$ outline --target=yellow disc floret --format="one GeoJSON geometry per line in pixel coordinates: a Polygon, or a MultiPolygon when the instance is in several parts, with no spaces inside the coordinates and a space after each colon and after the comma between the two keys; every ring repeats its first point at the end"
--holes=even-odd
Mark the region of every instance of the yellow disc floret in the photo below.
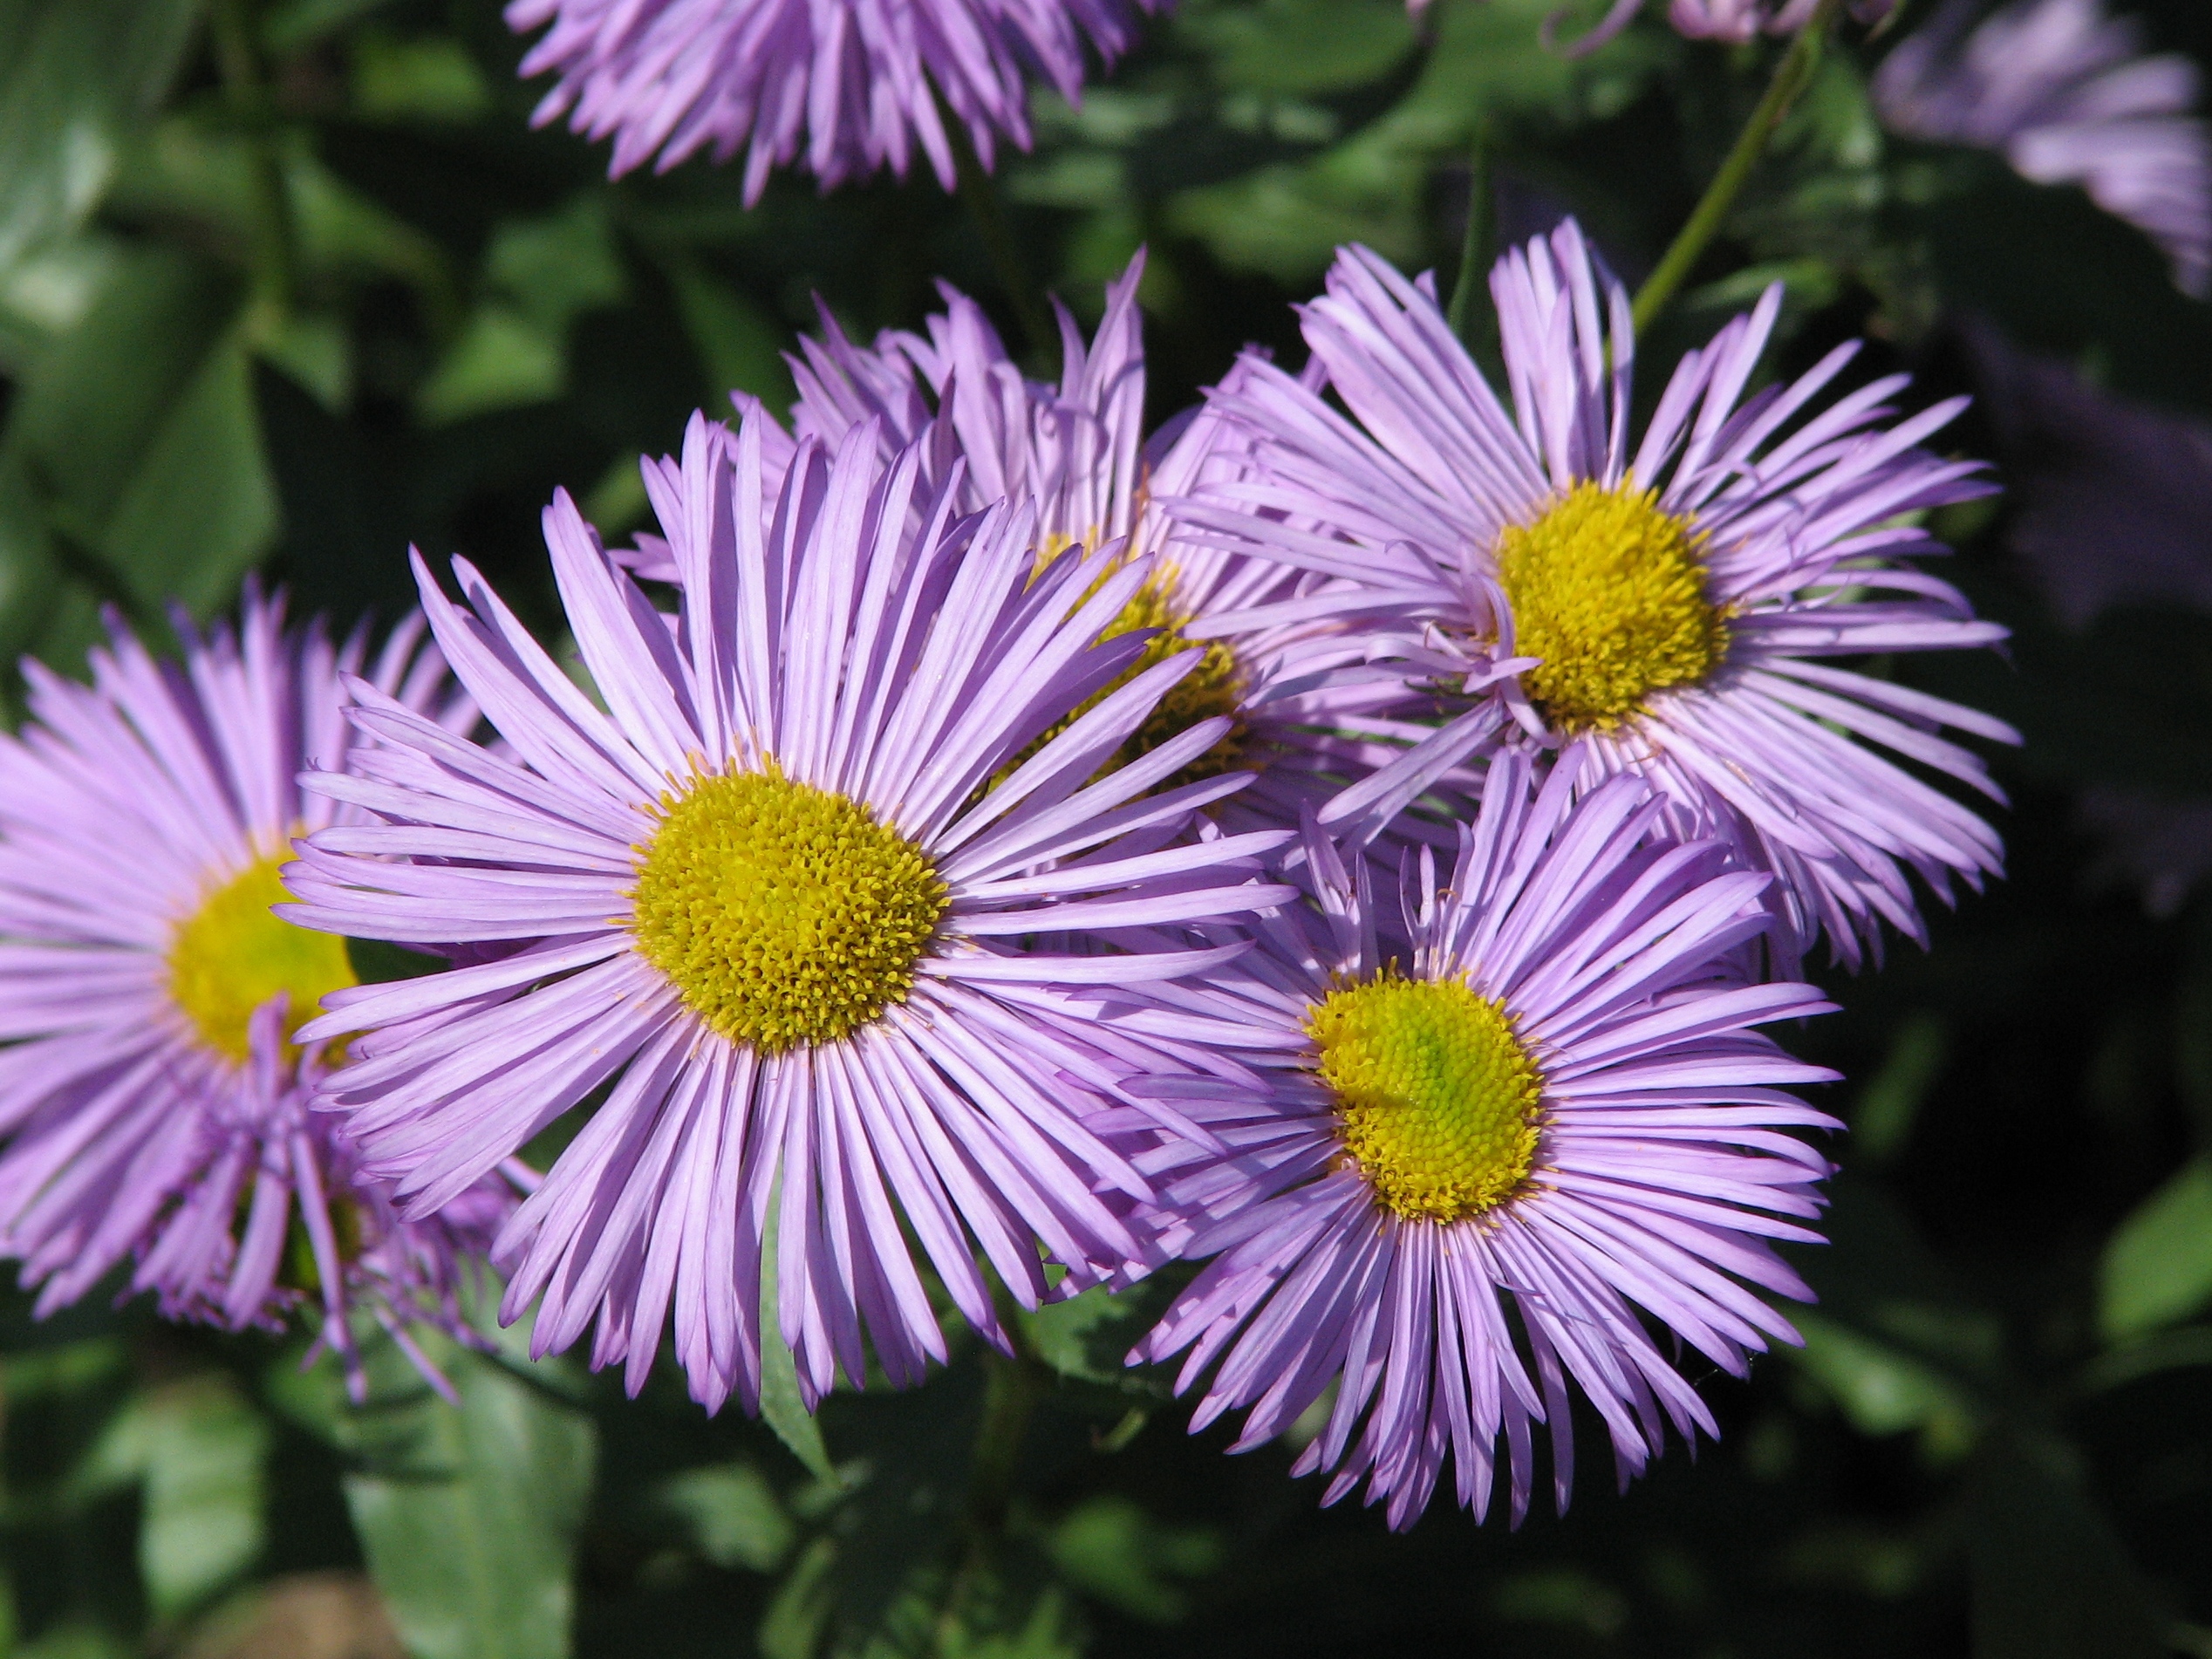
{"type": "Polygon", "coordinates": [[[917,963],[948,905],[948,890],[925,851],[851,799],[788,778],[772,761],[760,771],[697,775],[659,802],[659,828],[640,851],[632,925],[639,953],[672,981],[693,1012],[729,1040],[768,1054],[838,1040],[906,997],[917,963]]]}
{"type": "Polygon", "coordinates": [[[1319,1074],[1336,1096],[1341,1143],[1382,1205],[1404,1219],[1449,1223],[1482,1215],[1514,1195],[1528,1178],[1538,1146],[1541,1076],[1500,1003],[1479,996],[1463,980],[1408,980],[1389,972],[1335,991],[1312,1010],[1306,1029],[1317,1048],[1319,1074]]]}
{"type": "Polygon", "coordinates": [[[1217,775],[1239,766],[1246,727],[1239,715],[1243,693],[1242,675],[1233,652],[1224,640],[1193,641],[1183,632],[1191,618],[1176,602],[1174,574],[1164,567],[1147,580],[1099,637],[1103,641],[1148,628],[1159,630],[1127,669],[1058,720],[1002,769],[1006,775],[1114,692],[1167,659],[1202,646],[1202,659],[1165,693],[1155,708],[1099,769],[1099,776],[1130,764],[1205,720],[1225,715],[1235,722],[1219,741],[1185,765],[1159,787],[1166,789],[1217,775]]]}
{"type": "Polygon", "coordinates": [[[1703,536],[1687,518],[1662,511],[1652,491],[1583,481],[1553,502],[1533,524],[1507,527],[1498,543],[1498,576],[1515,617],[1515,654],[1541,658],[1541,666],[1521,677],[1532,700],[1553,726],[1568,734],[1613,729],[1641,710],[1653,692],[1702,682],[1724,658],[1728,638],[1727,616],[1708,598],[1703,536]]]}
{"type": "Polygon", "coordinates": [[[171,995],[206,1045],[233,1062],[243,1062],[249,1055],[249,1021],[254,1013],[280,991],[290,994],[284,1027],[287,1040],[317,1014],[324,993],[358,984],[342,937],[295,926],[270,912],[270,905],[291,899],[276,874],[290,855],[264,857],[212,890],[177,928],[167,955],[171,995]]]}

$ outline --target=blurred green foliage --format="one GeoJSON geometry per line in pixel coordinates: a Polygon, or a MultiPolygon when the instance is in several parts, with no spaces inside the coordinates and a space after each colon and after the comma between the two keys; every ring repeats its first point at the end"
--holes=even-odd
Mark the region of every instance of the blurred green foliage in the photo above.
{"type": "MultiPolygon", "coordinates": [[[[39,1323],[16,1296],[0,1312],[0,1651],[38,1656],[253,1653],[291,1589],[372,1572],[390,1623],[352,1601],[355,1652],[453,1656],[1375,1654],[2150,1656],[2212,1651],[2212,911],[2203,897],[2162,919],[2098,877],[2073,803],[2093,784],[2212,798],[2212,618],[2145,607],[2062,628],[2009,556],[2004,507],[1942,523],[1976,602],[2017,631],[2010,653],[1909,666],[1915,680],[2016,720],[2009,882],[1936,918],[1934,947],[1833,987],[1845,1009],[1791,1039],[1846,1075],[1830,1245],[1799,1253],[1822,1300],[1748,1383],[1701,1377],[1725,1433],[1694,1461],[1678,1447],[1625,1496],[1586,1468],[1570,1517],[1480,1528],[1443,1500],[1408,1539],[1286,1477],[1294,1444],[1225,1459],[1222,1426],[1188,1437],[1172,1381],[1118,1362],[1164,1293],[1083,1297],[1026,1321],[1019,1355],[986,1355],[949,1321],[950,1369],[915,1394],[840,1393],[807,1418],[787,1354],[767,1355],[766,1423],[701,1415],[664,1364],[638,1401],[568,1361],[530,1364],[514,1338],[436,1350],[456,1404],[383,1348],[360,1405],[294,1347],[168,1327],[103,1296],[39,1323]],[[1019,1456],[974,1457],[982,1424],[1019,1456]]],[[[855,332],[918,323],[942,275],[1013,319],[959,209],[925,178],[819,195],[788,178],[745,212],[733,175],[701,164],[609,185],[602,152],[526,123],[535,97],[491,0],[0,0],[0,648],[79,673],[106,605],[147,630],[221,611],[255,570],[344,622],[408,603],[404,549],[468,552],[536,624],[556,619],[536,517],[563,486],[612,536],[645,515],[635,465],[733,388],[788,403],[782,351],[824,304],[855,332]]],[[[1155,420],[1182,406],[1250,340],[1297,360],[1291,311],[1346,237],[1455,281],[1472,178],[1490,180],[1499,241],[1574,211],[1632,281],[1664,248],[1756,97],[1773,49],[1691,45],[1650,20],[1576,64],[1538,42],[1552,0],[1439,0],[1417,21],[1395,0],[1189,0],[1075,110],[1041,96],[1038,145],[1000,178],[1023,252],[1081,315],[1142,244],[1155,420]]],[[[2071,192],[2029,187],[1990,158],[1892,141],[1868,111],[1866,51],[1831,53],[1684,301],[1640,349],[1660,365],[1773,281],[1787,294],[1775,375],[1863,333],[1865,376],[1909,365],[1928,398],[1974,384],[1951,324],[1970,315],[2122,393],[2212,415],[2212,310],[2176,296],[2148,244],[2071,192]]],[[[2141,7],[2161,44],[2212,57],[2212,16],[2190,0],[2141,7]]],[[[1990,454],[1999,433],[1976,414],[1951,440],[1990,454]]]]}

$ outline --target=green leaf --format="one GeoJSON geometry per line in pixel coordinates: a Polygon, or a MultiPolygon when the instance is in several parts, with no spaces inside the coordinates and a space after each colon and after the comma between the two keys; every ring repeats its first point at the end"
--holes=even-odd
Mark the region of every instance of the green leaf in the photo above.
{"type": "Polygon", "coordinates": [[[2186,1318],[2212,1301],[2212,1157],[2201,1157],[2186,1165],[2124,1220],[2108,1242],[2101,1266],[2099,1323],[2108,1339],[2125,1340],[2186,1318]]]}
{"type": "Polygon", "coordinates": [[[188,1610],[251,1564],[263,1546],[263,1468],[270,1440],[267,1423],[224,1376],[206,1373],[134,1397],[110,1424],[72,1484],[87,1496],[131,1482],[143,1483],[138,1558],[147,1595],[156,1613],[167,1618],[188,1610]]]}
{"type": "Polygon", "coordinates": [[[72,1622],[49,1628],[36,1640],[11,1648],[11,1659],[130,1659],[140,1650],[112,1632],[94,1625],[72,1622]]]}
{"type": "Polygon", "coordinates": [[[280,522],[276,487],[265,457],[251,377],[251,360],[241,338],[234,333],[210,352],[153,436],[106,525],[99,546],[141,599],[152,604],[176,597],[195,616],[206,616],[227,604],[240,579],[274,543],[280,522]]]}
{"type": "Polygon", "coordinates": [[[488,111],[492,99],[480,70],[459,41],[438,36],[401,39],[372,29],[358,34],[353,40],[353,95],[357,111],[368,119],[460,122],[473,119],[488,111]]]}
{"type": "Polygon", "coordinates": [[[130,123],[150,111],[176,75],[200,9],[198,0],[0,0],[0,269],[10,265],[26,250],[79,226],[97,205],[113,172],[119,141],[130,123]]]}
{"type": "Polygon", "coordinates": [[[203,262],[149,250],[119,263],[85,319],[32,367],[0,447],[0,474],[23,479],[38,502],[38,529],[51,557],[106,597],[122,601],[147,621],[174,597],[202,617],[227,603],[240,576],[272,545],[278,525],[276,488],[266,460],[234,281],[203,262]]]}
{"type": "Polygon", "coordinates": [[[335,316],[295,311],[257,331],[254,344],[262,358],[287,375],[332,413],[343,413],[352,399],[355,375],[352,344],[342,320],[335,316]]]}
{"type": "Polygon", "coordinates": [[[81,320],[27,375],[8,422],[8,440],[34,461],[49,492],[85,520],[103,522],[120,481],[128,478],[212,351],[227,336],[242,297],[235,277],[206,262],[151,248],[117,263],[81,320]]]}
{"type": "Polygon", "coordinates": [[[1098,1287],[1062,1301],[1048,1302],[1018,1314],[1034,1356],[1062,1376],[1163,1399],[1172,1391],[1161,1376],[1125,1364],[1127,1354],[1154,1324],[1188,1276],[1164,1272],[1116,1294],[1098,1287]]]}
{"type": "Polygon", "coordinates": [[[359,1463],[345,1482],[347,1502],[373,1576],[409,1650],[420,1659],[560,1659],[570,1651],[573,1557],[592,1483],[596,1437],[591,1419],[500,1363],[444,1341],[425,1339],[460,1395],[455,1406],[433,1394],[395,1348],[386,1343],[372,1355],[372,1396],[368,1405],[341,1418],[341,1433],[359,1463]]]}
{"type": "Polygon", "coordinates": [[[970,1347],[957,1364],[918,1389],[891,1396],[849,1396],[854,1464],[841,1488],[819,1491],[807,1505],[830,1498],[822,1530],[787,1574],[761,1628],[761,1650],[771,1659],[810,1659],[814,1656],[876,1656],[928,1651],[931,1632],[982,1628],[991,1618],[979,1603],[973,1620],[947,1604],[959,1583],[982,1567],[968,1517],[977,1426],[984,1409],[984,1370],[970,1347]]]}
{"type": "Polygon", "coordinates": [[[563,338],[535,319],[501,302],[480,306],[417,396],[417,409],[426,424],[443,425],[509,408],[550,401],[560,396],[566,386],[566,355],[563,338]]]}
{"type": "Polygon", "coordinates": [[[151,1402],[152,1431],[141,1516],[140,1561],[155,1612],[169,1615],[194,1606],[249,1565],[263,1547],[263,1472],[270,1439],[268,1425],[226,1382],[202,1381],[163,1390],[151,1402]]]}
{"type": "Polygon", "coordinates": [[[717,404],[733,389],[750,393],[780,413],[795,395],[791,378],[781,354],[789,343],[788,331],[740,289],[714,279],[688,256],[671,256],[663,262],[684,323],[704,367],[710,396],[717,404]]]}
{"type": "Polygon", "coordinates": [[[1358,85],[1384,77],[1414,46],[1416,31],[1404,7],[1392,0],[1262,0],[1256,6],[1194,6],[1172,26],[1205,49],[1222,83],[1232,87],[1290,92],[1312,92],[1358,85]]]}
{"type": "Polygon", "coordinates": [[[391,5],[393,0],[277,0],[263,12],[260,32],[265,50],[276,56],[292,53],[332,34],[363,16],[391,5]]]}
{"type": "Polygon", "coordinates": [[[1978,1415],[1972,1399],[1938,1369],[1849,1327],[1811,1313],[1795,1313],[1792,1319],[1806,1341],[1794,1357],[1800,1369],[1819,1382],[1860,1432],[1877,1438],[1915,1429],[1924,1431],[1936,1452],[1956,1452],[1971,1443],[1978,1415]]]}
{"type": "Polygon", "coordinates": [[[796,1540],[796,1527],[762,1473],[750,1463],[734,1463],[685,1471],[661,1482],[653,1492],[654,1505],[685,1521],[700,1556],[715,1566],[768,1573],[781,1566],[796,1540]]]}
{"type": "Polygon", "coordinates": [[[345,941],[348,959],[358,981],[365,986],[411,979],[445,970],[450,964],[443,958],[387,941],[349,938],[345,941]]]}
{"type": "Polygon", "coordinates": [[[1948,1029],[1941,1016],[1924,1011],[1911,1016],[1898,1032],[1881,1066],[1863,1089],[1850,1118],[1854,1150],[1868,1164],[1886,1163],[1902,1149],[1926,1095],[1942,1074],[1949,1052],[1948,1029]]]}
{"type": "Polygon", "coordinates": [[[761,1416],[778,1437],[809,1471],[825,1483],[836,1484],[839,1476],[830,1458],[818,1422],[805,1408],[799,1389],[795,1357],[781,1334],[777,1297],[778,1222],[781,1203],[773,1196],[768,1207],[768,1224],[763,1242],[761,1273],[761,1416]]]}
{"type": "Polygon", "coordinates": [[[1976,1659],[2159,1659],[2168,1653],[2138,1574],[2106,1519],[2086,1492],[2072,1449],[2046,1437],[2007,1433],[1992,1437],[1977,1460],[1971,1485],[1974,1654],[1976,1659]]]}
{"type": "Polygon", "coordinates": [[[1163,1526],[1128,1497],[1109,1494],[1091,1499],[1069,1512],[1054,1530],[1048,1549],[1057,1567],[1075,1585],[1130,1616],[1163,1624],[1180,1619],[1187,1610],[1189,1597],[1178,1580],[1200,1578],[1216,1570],[1223,1553],[1220,1538],[1209,1529],[1163,1526]]]}
{"type": "Polygon", "coordinates": [[[1901,1208],[1880,1186],[1847,1174],[1832,1184],[1827,1247],[1791,1253],[1819,1296],[1818,1308],[1792,1313],[1806,1341],[1803,1348],[1781,1351],[1826,1392],[1860,1432],[1878,1437],[1918,1428],[1928,1454],[1940,1460],[1954,1458],[1970,1447],[1990,1413],[1989,1403],[2008,1388],[2001,1321],[1973,1303],[1950,1278],[1901,1208]]]}
{"type": "Polygon", "coordinates": [[[485,257],[485,276],[490,286],[549,332],[558,333],[578,316],[620,302],[627,288],[626,276],[614,242],[605,194],[596,189],[580,193],[558,212],[540,219],[509,222],[498,228],[485,257]]]}

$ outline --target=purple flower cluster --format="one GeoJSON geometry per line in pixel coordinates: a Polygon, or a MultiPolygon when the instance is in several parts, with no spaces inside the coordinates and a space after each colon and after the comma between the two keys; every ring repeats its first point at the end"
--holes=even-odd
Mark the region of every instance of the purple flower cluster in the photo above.
{"type": "Polygon", "coordinates": [[[1241,1448],[1307,1424],[1300,1464],[1411,1525],[1446,1473],[1462,1505],[1527,1509],[1542,1424],[1558,1502],[1572,1486],[1574,1396],[1596,1410],[1623,1478],[1716,1423],[1676,1352],[1735,1373],[1791,1328],[1770,1303],[1810,1294],[1772,1246],[1815,1239],[1829,1118],[1790,1091],[1826,1079],[1758,1030],[1826,1007],[1794,967],[1820,935],[1851,964],[1999,864],[1994,833],[1929,777],[1994,793],[1954,731],[2004,741],[1999,724],[1831,659],[1983,645],[1999,637],[1919,562],[1938,552],[1919,516],[1984,491],[1976,467],[1922,448],[1956,408],[1898,414],[1899,378],[1838,391],[1851,352],[1754,390],[1775,297],[1684,359],[1634,434],[1628,303],[1570,224],[1499,262],[1504,399],[1445,326],[1432,287],[1351,249],[1303,317],[1313,362],[1298,376],[1248,355],[1196,411],[1147,437],[1134,266],[1089,340],[1064,314],[1062,379],[1030,381],[959,293],[922,333],[806,342],[789,427],[742,399],[734,427],[694,416],[679,454],[645,467],[659,531],[611,551],[562,493],[543,528],[586,691],[466,562],[416,568],[422,611],[372,667],[251,600],[240,634],[193,641],[174,669],[119,638],[85,690],[42,678],[34,726],[0,753],[0,1237],[57,1305],[123,1262],[174,1312],[249,1323],[318,1295],[335,1345],[357,1301],[391,1327],[450,1314],[456,1257],[488,1258],[539,1354],[580,1343],[639,1389],[668,1342],[696,1399],[756,1409],[771,1347],[789,1348],[809,1407],[840,1384],[918,1382],[965,1325],[1008,1350],[1015,1307],[1132,1281],[1178,1257],[1207,1263],[1130,1358],[1178,1362],[1199,1423],[1242,1410],[1241,1448]],[[358,984],[344,939],[438,952],[445,972],[358,984]],[[518,1156],[557,1123],[568,1138],[541,1175],[518,1156]],[[312,1273],[285,1266],[296,1213],[312,1273]]]}

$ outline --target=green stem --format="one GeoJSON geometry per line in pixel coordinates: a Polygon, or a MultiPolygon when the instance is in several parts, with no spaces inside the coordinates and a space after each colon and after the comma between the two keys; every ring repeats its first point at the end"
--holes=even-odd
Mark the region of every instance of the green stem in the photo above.
{"type": "Polygon", "coordinates": [[[248,135],[250,148],[253,192],[252,258],[256,303],[276,318],[290,311],[295,288],[294,236],[289,196],[275,140],[273,113],[262,78],[247,0],[218,0],[211,17],[211,31],[227,106],[248,135]]]}
{"type": "Polygon", "coordinates": [[[1826,34],[1842,7],[1843,0],[1822,0],[1792,41],[1767,89],[1721,168],[1662,261],[1635,297],[1633,311],[1635,330],[1642,332],[1670,301],[1730,212],[1775,131],[1813,75],[1826,34]]]}
{"type": "MultiPolygon", "coordinates": [[[[1011,1358],[987,1347],[981,1357],[986,1378],[983,1411],[971,1458],[969,1481],[962,1530],[966,1538],[959,1565],[949,1586],[938,1621],[938,1650],[947,1652],[957,1646],[970,1599],[984,1583],[1003,1539],[1023,1443],[1042,1389],[1038,1363],[1025,1350],[1017,1325],[1009,1317],[1005,1324],[1016,1342],[1017,1354],[1011,1358]]],[[[1011,1299],[999,1296],[1002,1313],[1011,1313],[1011,1299]]]]}
{"type": "Polygon", "coordinates": [[[1027,265],[1014,236],[996,183],[976,155],[965,125],[948,115],[943,122],[953,147],[959,198],[967,210],[1014,315],[1023,342],[1023,356],[1040,365],[1047,360],[1053,338],[1037,289],[1031,284],[1027,265]]]}
{"type": "Polygon", "coordinates": [[[1487,118],[1478,118],[1470,152],[1466,219],[1458,270],[1447,310],[1447,319],[1455,336],[1471,347],[1470,324],[1473,297],[1489,263],[1490,246],[1494,232],[1494,209],[1490,125],[1487,118]]]}
{"type": "Polygon", "coordinates": [[[973,1456],[967,1506],[969,1524],[979,1535],[994,1536],[1003,1529],[1019,1464],[1019,1455],[1041,1391],[1034,1363],[1025,1357],[1009,1358],[987,1348],[984,1357],[986,1390],[983,1415],[973,1456]]]}

